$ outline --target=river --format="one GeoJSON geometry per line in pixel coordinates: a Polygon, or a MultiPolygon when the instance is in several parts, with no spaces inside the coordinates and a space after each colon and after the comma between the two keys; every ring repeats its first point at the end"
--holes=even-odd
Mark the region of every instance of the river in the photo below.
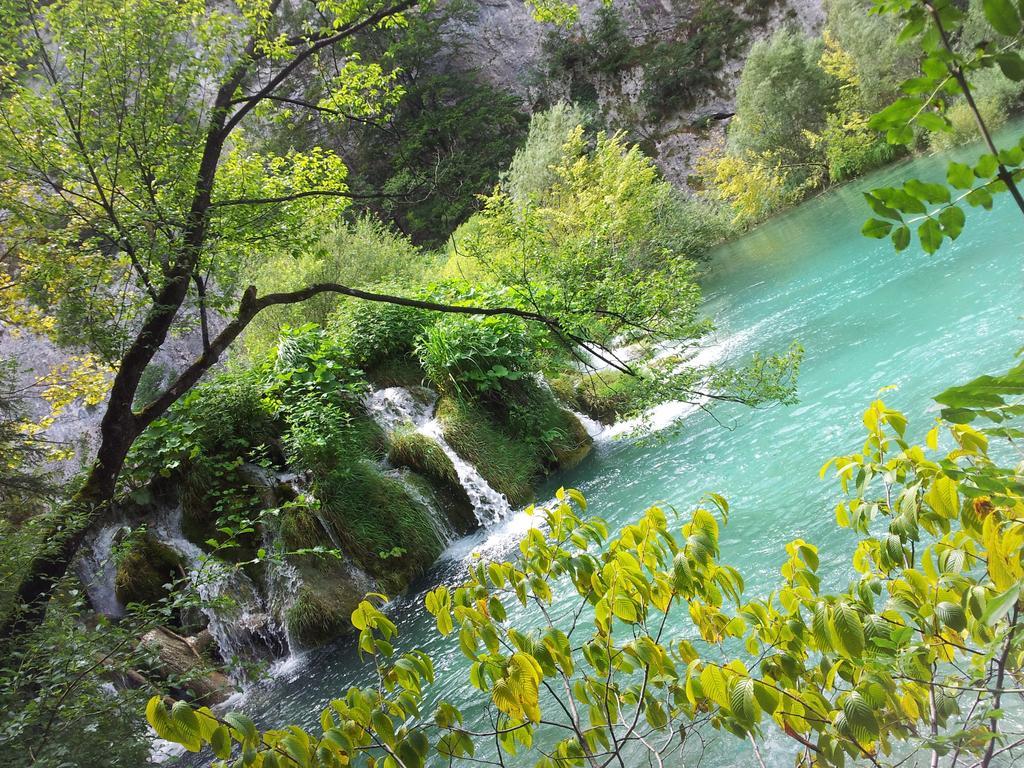
{"type": "MultiPolygon", "coordinates": [[[[884,400],[911,416],[910,434],[920,439],[930,426],[936,409],[930,396],[980,373],[1006,370],[1024,341],[1021,260],[1024,243],[1024,220],[1007,195],[990,211],[968,210],[968,223],[960,239],[929,258],[916,245],[897,255],[889,242],[864,239],[858,230],[868,213],[860,193],[865,189],[916,177],[942,179],[945,158],[924,158],[894,166],[817,198],[717,250],[704,281],[707,314],[717,322],[716,336],[728,359],[739,361],[756,350],[782,350],[795,339],[805,347],[797,406],[753,410],[726,404],[688,415],[681,428],[664,437],[640,441],[601,439],[591,457],[573,472],[559,476],[540,496],[548,497],[559,483],[581,489],[589,499],[591,512],[618,526],[656,502],[687,511],[705,492],[715,491],[729,498],[733,514],[723,534],[723,559],[741,568],[750,594],[764,594],[777,583],[784,542],[800,536],[820,546],[824,581],[838,587],[847,581],[854,536],[836,527],[833,510],[840,493],[833,479],[819,480],[818,470],[828,457],[856,450],[864,438],[860,414],[884,387],[884,400]]],[[[443,696],[461,705],[474,698],[456,642],[441,641],[422,605],[422,592],[440,581],[456,582],[469,553],[478,549],[496,557],[509,549],[528,522],[520,512],[510,520],[454,544],[426,579],[391,606],[405,646],[422,646],[433,658],[439,674],[431,696],[443,696]]],[[[273,679],[250,690],[237,705],[264,725],[297,722],[313,726],[323,705],[366,677],[353,647],[345,643],[280,664],[273,679]]],[[[755,766],[751,746],[727,735],[709,732],[702,766],[755,766]]],[[[793,749],[785,737],[769,736],[761,750],[768,767],[791,765],[793,749]]],[[[538,755],[526,755],[513,765],[532,765],[538,755]]]]}

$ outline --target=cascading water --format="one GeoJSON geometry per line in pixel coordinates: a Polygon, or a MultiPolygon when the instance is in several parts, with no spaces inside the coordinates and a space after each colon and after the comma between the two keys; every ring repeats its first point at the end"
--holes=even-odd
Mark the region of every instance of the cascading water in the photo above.
{"type": "Polygon", "coordinates": [[[116,596],[116,563],[112,554],[119,535],[125,530],[126,522],[121,519],[96,530],[84,543],[79,557],[76,563],[76,572],[86,591],[92,605],[96,611],[110,617],[121,617],[125,610],[116,596]]]}
{"type": "Polygon", "coordinates": [[[176,506],[163,509],[156,516],[150,529],[157,537],[184,557],[189,564],[189,576],[202,600],[202,610],[209,620],[209,629],[217,643],[222,657],[229,663],[233,671],[239,672],[237,661],[258,658],[272,658],[284,655],[288,652],[288,643],[283,623],[244,572],[207,555],[183,535],[181,525],[181,508],[176,506]]]}
{"type": "Polygon", "coordinates": [[[411,425],[416,431],[433,439],[450,459],[462,485],[470,499],[478,522],[484,527],[492,525],[506,517],[512,510],[508,500],[490,486],[473,465],[461,458],[444,439],[442,425],[433,415],[437,399],[436,393],[424,388],[419,388],[416,393],[402,387],[391,387],[378,390],[366,397],[365,404],[368,412],[386,432],[391,432],[405,425],[411,425]]]}

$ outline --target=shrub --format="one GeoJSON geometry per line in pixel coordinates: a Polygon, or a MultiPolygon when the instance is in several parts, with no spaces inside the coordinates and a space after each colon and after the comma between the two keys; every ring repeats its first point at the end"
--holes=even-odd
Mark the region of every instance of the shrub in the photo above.
{"type": "Polygon", "coordinates": [[[759,157],[771,152],[787,167],[786,186],[792,190],[808,182],[815,183],[823,177],[824,165],[811,144],[806,132],[818,133],[824,128],[826,116],[837,96],[837,84],[819,65],[823,50],[822,43],[791,29],[782,29],[769,40],[755,43],[744,66],[737,91],[736,114],[728,133],[729,154],[742,158],[749,156],[759,157]]]}
{"type": "Polygon", "coordinates": [[[532,377],[518,382],[497,405],[500,420],[507,429],[510,436],[533,448],[545,469],[551,470],[575,466],[586,456],[592,446],[592,441],[584,426],[576,416],[560,406],[551,390],[541,385],[532,377]]]}
{"type": "MultiPolygon", "coordinates": [[[[405,236],[394,231],[374,217],[366,214],[351,223],[339,222],[328,228],[318,241],[317,247],[301,257],[279,256],[260,265],[253,279],[260,292],[293,290],[317,283],[338,283],[352,287],[366,287],[387,283],[407,286],[419,282],[436,267],[435,259],[421,251],[405,236]]],[[[338,309],[360,304],[337,294],[324,293],[297,304],[272,307],[258,314],[245,331],[245,349],[250,357],[256,359],[276,346],[282,326],[299,327],[312,323],[323,326],[338,309]]]]}
{"type": "Polygon", "coordinates": [[[893,15],[871,13],[872,0],[826,0],[825,5],[827,15],[826,32],[834,38],[839,47],[849,55],[858,83],[858,95],[863,111],[870,113],[883,108],[900,96],[899,84],[914,74],[918,56],[912,41],[897,42],[901,25],[893,15]]]}
{"type": "Polygon", "coordinates": [[[416,341],[424,329],[433,319],[433,315],[423,310],[385,303],[355,302],[346,307],[331,320],[330,329],[352,364],[372,373],[386,366],[408,361],[416,361],[416,341]]]}
{"type": "MultiPolygon", "coordinates": [[[[656,42],[641,59],[645,64],[645,78],[640,100],[651,114],[664,117],[683,109],[693,107],[702,96],[706,96],[722,83],[720,73],[726,63],[740,54],[747,43],[751,21],[738,13],[729,3],[703,0],[691,20],[681,29],[676,30],[676,39],[656,42]]],[[[764,18],[759,12],[757,18],[764,18]]]]}
{"type": "Polygon", "coordinates": [[[501,392],[508,383],[518,380],[531,369],[533,361],[533,335],[522,319],[505,315],[478,316],[460,315],[444,315],[426,329],[416,347],[426,375],[440,391],[473,397],[490,396],[501,392]]]}
{"type": "Polygon", "coordinates": [[[557,169],[563,160],[565,144],[575,129],[588,123],[585,113],[577,105],[561,102],[546,110],[535,114],[531,118],[528,133],[524,144],[515,152],[507,171],[501,175],[501,186],[510,198],[522,202],[542,199],[558,179],[557,169]]]}

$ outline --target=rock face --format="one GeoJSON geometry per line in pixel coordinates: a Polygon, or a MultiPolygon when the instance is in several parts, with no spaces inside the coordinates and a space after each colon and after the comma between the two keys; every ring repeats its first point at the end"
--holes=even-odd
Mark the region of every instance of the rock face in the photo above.
{"type": "MultiPolygon", "coordinates": [[[[687,187],[701,153],[724,136],[724,127],[735,106],[735,92],[746,55],[754,41],[768,37],[785,24],[794,25],[810,34],[819,34],[825,19],[824,0],[614,0],[612,6],[622,22],[622,31],[635,50],[633,59],[615,72],[593,76],[593,97],[603,122],[612,128],[626,130],[657,162],[666,178],[681,187],[687,187]],[[665,114],[653,114],[642,102],[641,94],[655,48],[661,43],[684,42],[707,30],[700,11],[707,6],[731,6],[751,24],[734,53],[722,60],[716,85],[701,90],[693,105],[665,114]]],[[[529,7],[521,0],[481,0],[475,20],[451,22],[448,38],[461,49],[457,66],[478,72],[490,84],[514,91],[531,111],[559,99],[574,99],[570,77],[552,76],[544,43],[553,28],[533,21],[529,7]]],[[[569,51],[592,32],[605,0],[578,0],[580,20],[565,36],[569,51]]]]}

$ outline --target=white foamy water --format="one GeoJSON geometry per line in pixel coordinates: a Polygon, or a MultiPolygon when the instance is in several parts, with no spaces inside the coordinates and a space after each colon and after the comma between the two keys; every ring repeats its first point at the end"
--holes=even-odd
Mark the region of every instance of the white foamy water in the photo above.
{"type": "Polygon", "coordinates": [[[420,398],[404,387],[392,387],[375,391],[366,398],[365,403],[368,412],[385,431],[392,432],[404,426],[410,426],[416,431],[433,439],[450,459],[462,484],[470,499],[478,522],[483,527],[491,526],[511,514],[512,508],[505,496],[493,489],[472,464],[461,458],[445,440],[441,424],[433,415],[436,404],[437,395],[429,390],[422,390],[420,398]]]}

